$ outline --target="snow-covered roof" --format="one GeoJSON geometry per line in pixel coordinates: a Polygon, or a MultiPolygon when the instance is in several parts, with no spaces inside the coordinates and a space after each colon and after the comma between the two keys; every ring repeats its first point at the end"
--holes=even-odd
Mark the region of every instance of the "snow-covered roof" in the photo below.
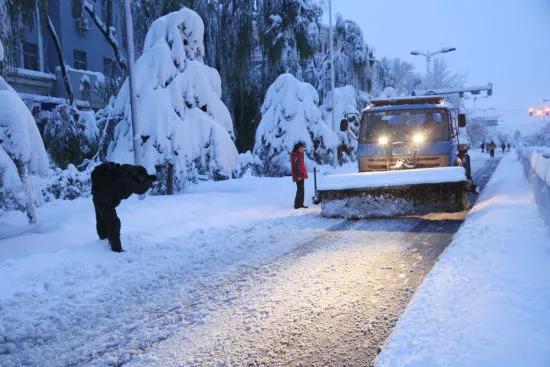
{"type": "MultiPolygon", "coordinates": [[[[23,93],[18,93],[21,98],[25,101],[35,102],[39,102],[57,104],[66,104],[67,100],[59,97],[45,96],[33,94],[23,93]]],[[[76,100],[77,107],[82,107],[89,108],[90,106],[89,102],[81,100],[76,100]]]]}
{"type": "Polygon", "coordinates": [[[21,68],[16,68],[15,70],[17,75],[43,79],[52,80],[56,80],[56,76],[54,74],[42,72],[34,70],[27,69],[21,68]]]}

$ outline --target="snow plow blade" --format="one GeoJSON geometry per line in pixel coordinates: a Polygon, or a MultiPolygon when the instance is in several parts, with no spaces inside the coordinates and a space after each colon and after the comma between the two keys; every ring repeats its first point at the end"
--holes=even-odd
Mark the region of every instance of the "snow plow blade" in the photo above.
{"type": "Polygon", "coordinates": [[[459,212],[469,208],[466,193],[467,181],[463,167],[443,167],[436,168],[375,172],[326,176],[320,180],[316,193],[317,199],[320,203],[322,208],[322,215],[328,217],[340,217],[352,219],[373,218],[382,218],[411,215],[421,215],[437,212],[459,212]]]}

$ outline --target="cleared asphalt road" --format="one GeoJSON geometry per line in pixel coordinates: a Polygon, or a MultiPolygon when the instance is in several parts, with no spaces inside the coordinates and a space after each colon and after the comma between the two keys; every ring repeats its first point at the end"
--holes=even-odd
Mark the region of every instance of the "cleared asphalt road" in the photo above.
{"type": "MultiPolygon", "coordinates": [[[[147,347],[142,355],[137,356],[128,365],[180,366],[184,365],[321,366],[370,366],[413,294],[462,223],[465,213],[446,218],[436,217],[345,221],[294,251],[260,266],[243,268],[207,291],[212,311],[203,324],[188,326],[166,339],[147,347]]],[[[483,187],[498,164],[498,160],[489,160],[475,175],[478,184],[483,187]]]]}

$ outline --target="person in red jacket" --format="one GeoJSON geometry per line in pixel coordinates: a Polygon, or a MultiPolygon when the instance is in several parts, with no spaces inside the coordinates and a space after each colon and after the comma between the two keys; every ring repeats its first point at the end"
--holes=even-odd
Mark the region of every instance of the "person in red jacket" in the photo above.
{"type": "Polygon", "coordinates": [[[291,156],[291,160],[292,180],[296,183],[297,189],[294,204],[294,209],[307,208],[304,204],[304,182],[308,177],[307,170],[305,165],[304,156],[304,143],[298,142],[294,147],[291,156]]]}

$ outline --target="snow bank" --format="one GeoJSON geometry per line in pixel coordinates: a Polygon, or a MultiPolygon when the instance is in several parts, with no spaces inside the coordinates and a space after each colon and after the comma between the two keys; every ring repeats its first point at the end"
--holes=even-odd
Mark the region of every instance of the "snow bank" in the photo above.
{"type": "MultiPolygon", "coordinates": [[[[219,75],[216,70],[203,64],[204,48],[203,42],[204,28],[202,20],[195,12],[186,7],[157,19],[151,26],[146,36],[143,53],[136,63],[136,87],[138,98],[138,111],[141,125],[137,134],[141,139],[143,164],[149,172],[155,172],[157,166],[164,166],[168,163],[173,164],[177,182],[181,182],[201,176],[209,178],[221,178],[230,177],[238,164],[238,153],[233,141],[234,136],[232,120],[226,107],[221,100],[221,84],[219,75]]],[[[114,105],[113,112],[120,120],[114,129],[113,140],[110,144],[106,156],[108,160],[133,164],[133,150],[128,79],[121,88],[114,105]]]]}
{"type": "Polygon", "coordinates": [[[263,166],[260,171],[264,174],[277,176],[290,174],[290,155],[294,145],[300,141],[306,144],[306,155],[312,160],[320,164],[328,164],[334,162],[336,150],[339,142],[338,136],[323,120],[322,114],[318,107],[319,100],[317,92],[311,85],[300,81],[290,74],[281,74],[268,89],[265,100],[261,109],[262,117],[256,133],[254,152],[263,162],[263,166]]]}
{"type": "Polygon", "coordinates": [[[364,188],[385,187],[418,184],[445,183],[466,181],[465,172],[464,167],[442,167],[438,168],[429,168],[375,172],[367,172],[346,174],[318,176],[318,190],[322,191],[331,190],[356,189],[364,188]]]}
{"type": "Polygon", "coordinates": [[[524,167],[524,172],[532,184],[536,201],[539,207],[541,215],[544,219],[548,226],[550,226],[550,152],[549,148],[534,147],[530,148],[523,148],[518,151],[518,157],[522,160],[524,167]]]}
{"type": "Polygon", "coordinates": [[[550,315],[550,285],[548,281],[548,270],[550,266],[550,237],[540,217],[527,181],[522,175],[520,163],[509,155],[504,157],[480,198],[451,244],[445,251],[417,292],[379,356],[376,363],[377,367],[404,366],[486,366],[519,366],[542,367],[550,365],[550,315]]]}
{"type": "Polygon", "coordinates": [[[334,108],[332,105],[332,91],[328,92],[321,109],[325,123],[330,126],[332,125],[332,115],[334,112],[336,126],[331,127],[336,133],[340,141],[340,149],[342,149],[342,160],[346,162],[355,160],[355,155],[358,142],[358,136],[360,123],[357,106],[357,94],[353,86],[350,85],[334,89],[334,108]],[[347,114],[354,118],[350,123],[347,131],[343,132],[340,131],[340,122],[347,114]]]}

